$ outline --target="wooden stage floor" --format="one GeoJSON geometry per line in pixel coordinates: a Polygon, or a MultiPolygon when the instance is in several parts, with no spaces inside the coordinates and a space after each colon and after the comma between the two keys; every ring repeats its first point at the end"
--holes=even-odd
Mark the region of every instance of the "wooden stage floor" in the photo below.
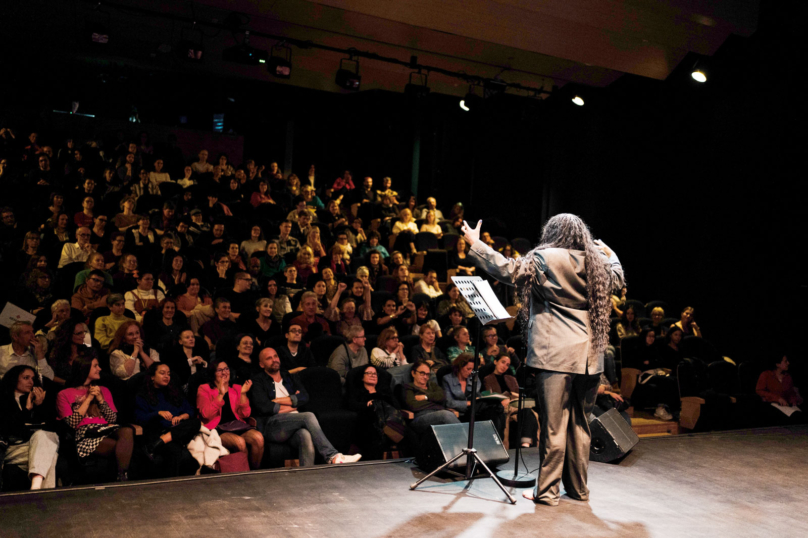
{"type": "MultiPolygon", "coordinates": [[[[402,461],[261,472],[97,488],[69,489],[0,497],[0,537],[77,538],[116,537],[120,538],[385,537],[601,537],[807,537],[808,531],[808,428],[797,427],[646,438],[619,464],[590,464],[591,502],[583,503],[564,497],[557,508],[536,505],[520,497],[517,505],[509,505],[490,478],[470,483],[435,480],[412,492],[407,487],[422,475],[410,462],[402,461]]],[[[531,470],[539,465],[535,448],[525,453],[525,461],[531,470]]]]}

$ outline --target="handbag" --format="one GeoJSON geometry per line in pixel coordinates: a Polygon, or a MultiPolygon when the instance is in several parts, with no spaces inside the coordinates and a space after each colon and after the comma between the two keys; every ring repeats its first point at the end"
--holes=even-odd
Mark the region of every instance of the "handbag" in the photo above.
{"type": "Polygon", "coordinates": [[[222,473],[249,472],[250,470],[247,454],[244,452],[234,452],[225,456],[221,456],[218,458],[214,467],[222,473]]]}
{"type": "Polygon", "coordinates": [[[245,432],[254,429],[251,425],[239,420],[235,420],[225,423],[220,423],[215,429],[220,433],[232,433],[237,434],[245,432]]]}
{"type": "Polygon", "coordinates": [[[400,411],[390,404],[382,400],[373,400],[372,409],[375,415],[374,428],[382,439],[384,435],[397,443],[403,439],[406,427],[403,416],[400,411]]]}

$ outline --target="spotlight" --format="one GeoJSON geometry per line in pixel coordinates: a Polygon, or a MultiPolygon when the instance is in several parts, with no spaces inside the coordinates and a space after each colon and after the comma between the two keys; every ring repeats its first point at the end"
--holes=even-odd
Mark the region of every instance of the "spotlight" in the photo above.
{"type": "Polygon", "coordinates": [[[428,75],[414,72],[409,74],[409,82],[405,87],[405,94],[413,96],[417,98],[429,94],[430,90],[428,86],[428,75]]]}
{"type": "Polygon", "coordinates": [[[359,62],[350,58],[348,59],[341,59],[339,69],[336,74],[336,84],[341,87],[348,90],[357,91],[359,90],[361,82],[361,77],[359,74],[359,62]],[[354,64],[354,70],[345,69],[345,64],[346,62],[350,64],[354,64]]]}
{"type": "Polygon", "coordinates": [[[245,36],[244,43],[225,49],[222,54],[222,60],[243,65],[252,65],[265,64],[267,60],[267,51],[263,50],[257,49],[249,45],[249,31],[245,31],[245,36]]]}
{"type": "Polygon", "coordinates": [[[575,105],[580,106],[584,106],[585,102],[584,101],[580,96],[576,95],[571,100],[575,105]]]}
{"type": "Polygon", "coordinates": [[[267,68],[268,72],[279,78],[289,79],[291,75],[292,64],[291,63],[291,57],[292,53],[291,48],[282,43],[271,47],[267,68]]]}
{"type": "Polygon", "coordinates": [[[703,58],[696,61],[692,69],[691,78],[697,82],[701,83],[705,83],[707,81],[709,73],[707,62],[703,58]]]}
{"type": "Polygon", "coordinates": [[[468,92],[464,98],[460,100],[459,106],[463,110],[467,112],[474,108],[478,107],[481,101],[480,97],[474,94],[473,87],[474,86],[470,86],[468,92]]]}

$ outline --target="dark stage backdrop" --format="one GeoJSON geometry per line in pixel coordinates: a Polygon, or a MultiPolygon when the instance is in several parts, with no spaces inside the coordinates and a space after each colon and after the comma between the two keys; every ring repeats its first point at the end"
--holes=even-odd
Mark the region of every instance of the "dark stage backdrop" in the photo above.
{"type": "Polygon", "coordinates": [[[512,96],[487,102],[485,109],[463,113],[456,98],[432,95],[418,101],[404,95],[376,92],[340,95],[234,79],[209,80],[182,71],[147,73],[141,68],[81,63],[52,65],[52,70],[32,70],[32,64],[5,58],[3,121],[19,127],[53,128],[48,110],[69,108],[70,100],[82,100],[83,111],[125,119],[135,105],[144,123],[210,130],[214,113],[225,113],[225,129],[244,137],[244,156],[266,164],[273,161],[303,177],[311,164],[316,164],[320,185],[350,168],[356,181],[369,174],[376,181],[389,174],[400,193],[416,189],[420,201],[434,194],[445,211],[455,200],[464,203],[469,220],[483,219],[491,234],[537,239],[543,219],[558,212],[576,212],[590,224],[595,235],[614,247],[625,264],[631,299],[669,301],[676,311],[691,304],[707,338],[736,362],[769,356],[786,343],[802,345],[805,320],[806,272],[799,258],[806,234],[805,202],[806,49],[799,21],[805,20],[806,6],[794,1],[764,5],[759,30],[751,39],[731,38],[712,60],[711,80],[701,88],[689,81],[689,58],[664,82],[625,77],[606,90],[592,94],[584,108],[573,107],[565,98],[543,102],[512,96]]]}

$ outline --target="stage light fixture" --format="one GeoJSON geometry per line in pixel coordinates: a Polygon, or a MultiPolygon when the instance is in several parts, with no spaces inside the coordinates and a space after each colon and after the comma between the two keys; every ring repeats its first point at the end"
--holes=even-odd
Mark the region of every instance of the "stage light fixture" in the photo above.
{"type": "Polygon", "coordinates": [[[700,83],[703,83],[707,81],[707,77],[705,73],[700,69],[696,69],[691,73],[691,77],[696,81],[700,83]]]}
{"type": "Polygon", "coordinates": [[[270,51],[270,55],[267,66],[267,71],[276,77],[281,78],[290,79],[292,66],[291,59],[292,53],[291,48],[283,43],[271,47],[270,51]]]}
{"type": "Polygon", "coordinates": [[[571,100],[575,105],[580,106],[584,106],[585,103],[583,97],[582,99],[579,95],[575,95],[571,100]]]}
{"type": "Polygon", "coordinates": [[[481,97],[474,94],[473,85],[469,85],[469,90],[465,97],[461,99],[459,105],[461,109],[467,112],[479,106],[480,102],[482,101],[481,97]]]}
{"type": "Polygon", "coordinates": [[[409,74],[409,81],[405,88],[405,94],[413,96],[417,98],[429,94],[430,90],[428,86],[428,75],[418,72],[414,72],[409,74]]]}
{"type": "Polygon", "coordinates": [[[356,91],[360,90],[361,78],[359,74],[359,62],[350,58],[348,59],[340,59],[340,66],[336,74],[336,84],[341,87],[348,90],[356,91]],[[346,64],[353,64],[354,70],[346,69],[346,64]]]}
{"type": "Polygon", "coordinates": [[[222,60],[243,65],[253,65],[266,64],[268,55],[267,50],[260,50],[249,45],[249,31],[245,31],[245,35],[244,42],[224,50],[222,54],[222,60]]]}

